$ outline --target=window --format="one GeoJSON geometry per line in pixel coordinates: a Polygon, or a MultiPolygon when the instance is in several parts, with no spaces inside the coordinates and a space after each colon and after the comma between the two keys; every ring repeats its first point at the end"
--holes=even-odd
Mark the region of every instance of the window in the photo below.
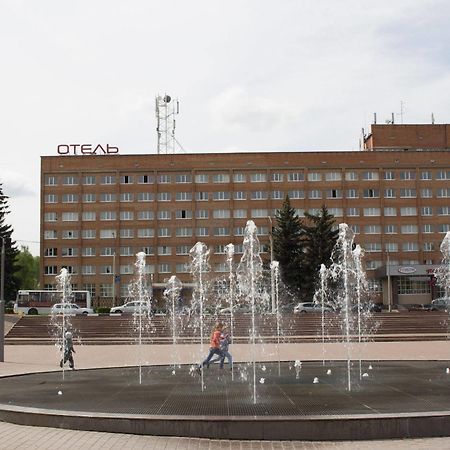
{"type": "Polygon", "coordinates": [[[395,234],[397,233],[397,229],[396,225],[392,224],[387,224],[389,225],[385,225],[385,234],[395,234]]]}
{"type": "Polygon", "coordinates": [[[112,229],[103,229],[101,230],[100,231],[100,238],[104,239],[107,238],[115,238],[116,236],[116,230],[112,229]]]}
{"type": "Polygon", "coordinates": [[[227,227],[217,227],[215,228],[214,229],[214,236],[229,236],[230,234],[230,229],[227,227]]]}
{"type": "Polygon", "coordinates": [[[341,208],[328,208],[329,213],[335,217],[342,217],[343,215],[343,209],[341,208]]]}
{"type": "Polygon", "coordinates": [[[134,236],[134,230],[132,229],[120,229],[120,238],[128,239],[129,238],[133,238],[134,236]]]}
{"type": "Polygon", "coordinates": [[[100,196],[100,202],[115,202],[116,200],[116,194],[110,193],[101,193],[100,196]]]}
{"type": "Polygon", "coordinates": [[[214,174],[213,177],[213,183],[228,183],[230,182],[230,178],[229,174],[214,174]]]}
{"type": "Polygon", "coordinates": [[[209,196],[208,192],[196,192],[196,200],[199,201],[207,201],[209,197],[209,196]]]}
{"type": "Polygon", "coordinates": [[[400,215],[403,216],[417,216],[417,208],[415,207],[403,207],[401,208],[400,209],[400,215]]]}
{"type": "Polygon", "coordinates": [[[358,179],[358,173],[353,171],[350,171],[345,173],[345,180],[348,181],[357,181],[358,179]]]}
{"type": "Polygon", "coordinates": [[[282,173],[272,173],[271,181],[272,180],[274,182],[282,182],[284,179],[284,177],[282,173]]]}
{"type": "Polygon", "coordinates": [[[62,203],[77,203],[78,201],[78,195],[76,194],[63,194],[62,197],[62,203]]]}
{"type": "Polygon", "coordinates": [[[424,216],[432,216],[433,214],[433,208],[429,206],[423,206],[425,207],[421,207],[421,215],[424,216]]]}
{"type": "Polygon", "coordinates": [[[424,198],[432,198],[432,189],[428,188],[423,188],[425,189],[421,189],[421,197],[424,198]]]}
{"type": "Polygon", "coordinates": [[[312,190],[308,191],[308,198],[311,199],[321,199],[322,197],[322,192],[319,190],[312,190]]]}
{"type": "Polygon", "coordinates": [[[377,252],[381,252],[381,243],[366,243],[364,246],[366,252],[369,253],[377,252]]]}
{"type": "Polygon", "coordinates": [[[100,269],[100,274],[111,274],[113,273],[111,265],[101,265],[99,269],[100,269]]]}
{"type": "Polygon", "coordinates": [[[96,194],[92,193],[86,193],[85,195],[84,193],[82,199],[83,203],[92,203],[96,201],[96,194]]]}
{"type": "Polygon", "coordinates": [[[160,263],[162,264],[158,264],[158,269],[159,273],[169,273],[171,272],[171,268],[170,264],[164,263],[160,263]]]}
{"type": "Polygon", "coordinates": [[[233,176],[233,181],[236,183],[246,182],[246,178],[245,174],[241,173],[234,173],[233,176]]]}
{"type": "Polygon", "coordinates": [[[290,199],[304,199],[305,193],[304,195],[304,190],[290,190],[288,194],[290,199]]]}
{"type": "Polygon", "coordinates": [[[96,249],[93,247],[82,247],[82,256],[84,257],[95,256],[96,254],[96,249]]]}
{"type": "Polygon", "coordinates": [[[422,227],[422,232],[425,233],[431,233],[435,232],[433,230],[434,228],[432,224],[423,224],[422,227]]]}
{"type": "Polygon", "coordinates": [[[133,266],[129,264],[127,265],[120,265],[119,269],[119,273],[122,274],[126,275],[129,274],[133,274],[133,266]]]}
{"type": "Polygon", "coordinates": [[[275,200],[284,199],[284,193],[283,191],[275,190],[276,191],[272,191],[272,196],[271,198],[275,200]]]}
{"type": "Polygon", "coordinates": [[[254,200],[263,200],[267,199],[267,192],[265,191],[252,191],[251,194],[251,199],[254,200]]]}
{"type": "Polygon", "coordinates": [[[133,251],[132,247],[126,246],[121,246],[120,249],[120,256],[133,256],[133,251]]]}
{"type": "Polygon", "coordinates": [[[175,181],[177,183],[190,183],[192,182],[192,178],[190,174],[178,174],[177,176],[176,174],[175,181]]]}
{"type": "Polygon", "coordinates": [[[395,198],[396,196],[396,194],[395,189],[394,189],[389,188],[384,190],[384,198],[395,198]]]}
{"type": "Polygon", "coordinates": [[[342,177],[340,172],[329,172],[325,174],[325,180],[328,181],[341,181],[342,177]]]}
{"type": "Polygon", "coordinates": [[[171,218],[171,211],[169,210],[161,210],[157,212],[158,220],[170,220],[171,218]]]}
{"type": "Polygon", "coordinates": [[[162,227],[158,229],[158,237],[170,237],[170,229],[166,227],[162,227]]]}
{"type": "Polygon", "coordinates": [[[350,225],[350,229],[352,230],[354,234],[360,234],[360,225],[355,224],[351,224],[353,225],[350,225]]]}
{"type": "Polygon", "coordinates": [[[190,267],[188,263],[177,263],[176,266],[176,272],[179,273],[189,273],[190,271],[190,267]]]}
{"type": "Polygon", "coordinates": [[[77,212],[63,212],[62,215],[62,221],[66,222],[67,221],[77,221],[79,220],[79,216],[77,212]]]}
{"type": "Polygon", "coordinates": [[[144,175],[140,175],[138,178],[138,184],[153,184],[154,182],[154,177],[153,175],[145,174],[144,175]]]}
{"type": "Polygon", "coordinates": [[[44,266],[44,275],[57,275],[57,266],[44,266]]]}
{"type": "Polygon", "coordinates": [[[101,221],[116,220],[116,212],[114,211],[101,211],[100,214],[100,219],[101,221]]]}
{"type": "Polygon", "coordinates": [[[418,226],[414,224],[407,224],[401,226],[401,233],[404,234],[417,234],[418,232],[418,226]]]}
{"type": "Polygon", "coordinates": [[[195,177],[195,182],[198,183],[208,183],[209,181],[209,176],[206,174],[196,174],[195,177]]]}
{"type": "Polygon", "coordinates": [[[362,173],[362,180],[368,181],[377,180],[379,179],[379,173],[377,172],[371,171],[367,171],[362,173]]]}
{"type": "Polygon", "coordinates": [[[424,242],[423,245],[423,251],[434,251],[435,249],[435,244],[432,242],[424,242]]]}
{"type": "Polygon", "coordinates": [[[299,217],[304,217],[304,211],[305,213],[304,209],[298,208],[294,208],[294,210],[295,214],[299,217]]]}
{"type": "Polygon", "coordinates": [[[133,177],[128,175],[122,175],[120,178],[120,183],[123,184],[132,184],[133,182],[133,177]]]}
{"type": "Polygon", "coordinates": [[[245,227],[235,227],[234,230],[234,235],[237,236],[244,236],[245,227]]]}
{"type": "Polygon", "coordinates": [[[246,218],[247,216],[247,210],[245,209],[237,209],[233,211],[233,216],[235,219],[239,219],[246,218]]]}
{"type": "Polygon", "coordinates": [[[350,198],[358,198],[358,190],[354,189],[348,189],[347,192],[347,196],[345,197],[350,198]]]}
{"type": "Polygon", "coordinates": [[[371,260],[366,262],[366,270],[375,270],[380,267],[382,266],[382,261],[375,260],[371,260]]]}
{"type": "Polygon", "coordinates": [[[450,180],[450,171],[438,171],[436,174],[436,180],[450,180]]]}
{"type": "Polygon", "coordinates": [[[144,246],[143,248],[142,246],[142,251],[147,255],[152,255],[154,254],[154,250],[152,246],[144,246]]]}
{"type": "Polygon", "coordinates": [[[96,271],[96,270],[95,266],[91,265],[82,265],[81,267],[81,271],[82,275],[95,275],[96,271]]]}
{"type": "Polygon", "coordinates": [[[213,210],[213,218],[218,219],[229,219],[231,215],[230,212],[230,210],[225,209],[221,209],[219,210],[213,210]]]}
{"type": "Polygon", "coordinates": [[[95,211],[84,211],[81,217],[81,220],[84,222],[92,222],[96,220],[96,215],[95,211]]]}
{"type": "Polygon", "coordinates": [[[102,298],[112,297],[113,293],[113,285],[111,284],[100,284],[99,291],[99,296],[102,298]]]}
{"type": "Polygon", "coordinates": [[[347,216],[354,217],[359,216],[360,214],[360,209],[355,207],[356,208],[347,208],[347,216]]]}
{"type": "Polygon", "coordinates": [[[172,254],[172,250],[170,246],[158,246],[157,249],[157,254],[160,255],[170,255],[172,254]]]}
{"type": "Polygon", "coordinates": [[[167,184],[171,183],[171,176],[167,174],[162,174],[158,175],[158,183],[161,184],[167,184]]]}
{"type": "Polygon", "coordinates": [[[57,239],[57,231],[55,230],[45,230],[44,233],[44,239],[48,240],[49,239],[57,239]]]}
{"type": "Polygon", "coordinates": [[[321,173],[317,172],[309,172],[307,176],[308,181],[313,182],[320,181],[322,180],[322,176],[321,173]]]}
{"type": "Polygon", "coordinates": [[[400,189],[400,197],[403,198],[415,198],[416,196],[416,189],[405,188],[401,188],[403,189],[400,189]]]}
{"type": "Polygon", "coordinates": [[[266,182],[266,174],[264,173],[254,173],[250,175],[250,181],[253,182],[266,182]]]}
{"type": "Polygon", "coordinates": [[[267,218],[268,216],[268,210],[266,209],[252,209],[251,212],[251,218],[267,218]]]}
{"type": "Polygon", "coordinates": [[[380,216],[380,208],[364,208],[364,216],[380,216]]]}
{"type": "Polygon", "coordinates": [[[245,200],[246,198],[246,192],[242,191],[235,191],[234,194],[234,200],[245,200]]]}
{"type": "Polygon", "coordinates": [[[205,227],[197,227],[196,230],[196,236],[198,237],[205,236],[209,236],[209,228],[205,227]]]}
{"type": "Polygon", "coordinates": [[[447,216],[450,215],[450,206],[445,206],[437,208],[437,215],[443,216],[447,216]]]}
{"type": "Polygon", "coordinates": [[[177,192],[176,195],[176,201],[192,201],[192,193],[190,192],[177,192]]]}
{"type": "Polygon", "coordinates": [[[45,182],[45,186],[53,186],[57,185],[57,178],[54,176],[46,176],[45,179],[44,184],[45,182]]]}
{"type": "Polygon", "coordinates": [[[138,238],[150,238],[154,237],[154,229],[152,228],[141,228],[143,229],[138,229],[137,232],[138,238]]]}
{"type": "Polygon", "coordinates": [[[111,175],[106,175],[101,177],[101,184],[105,185],[109,185],[117,183],[116,182],[115,176],[111,175]]]}
{"type": "Polygon", "coordinates": [[[329,199],[338,198],[342,198],[342,190],[338,189],[330,189],[326,191],[327,198],[329,199]]]}
{"type": "Polygon", "coordinates": [[[403,180],[415,180],[416,176],[416,172],[414,171],[404,171],[400,172],[400,179],[403,180]]]}
{"type": "Polygon", "coordinates": [[[423,180],[432,180],[432,173],[429,171],[421,171],[420,179],[423,180]]]}
{"type": "Polygon", "coordinates": [[[181,227],[176,229],[176,236],[179,237],[191,237],[192,235],[192,228],[188,227],[181,227]]]}
{"type": "Polygon", "coordinates": [[[384,181],[385,180],[395,180],[395,172],[391,171],[385,171],[383,174],[384,181]]]}
{"type": "Polygon", "coordinates": [[[367,234],[380,234],[381,232],[381,226],[379,225],[365,225],[364,228],[364,233],[367,234]]]}
{"type": "Polygon", "coordinates": [[[208,219],[209,217],[209,212],[210,211],[201,209],[202,210],[196,210],[196,218],[199,219],[208,219]]]}
{"type": "Polygon", "coordinates": [[[398,252],[398,244],[396,243],[388,242],[390,243],[385,243],[385,251],[388,252],[398,252]]]}
{"type": "Polygon", "coordinates": [[[170,201],[171,199],[171,193],[167,192],[159,192],[157,195],[157,200],[162,202],[165,201],[170,201]]]}
{"type": "Polygon", "coordinates": [[[62,239],[78,239],[79,235],[79,231],[77,230],[63,230],[62,233],[62,239]]]}
{"type": "Polygon", "coordinates": [[[154,201],[154,194],[150,192],[142,192],[137,194],[137,201],[140,202],[147,202],[154,201]]]}
{"type": "Polygon", "coordinates": [[[132,202],[134,197],[132,193],[121,193],[119,199],[120,202],[132,202]]]}
{"type": "Polygon", "coordinates": [[[189,255],[190,249],[190,247],[186,245],[176,246],[176,254],[179,255],[189,255]]]}
{"type": "Polygon", "coordinates": [[[441,188],[437,190],[437,197],[440,198],[449,198],[450,196],[450,188],[441,188]]]}
{"type": "Polygon", "coordinates": [[[96,237],[96,230],[93,230],[86,229],[82,230],[82,238],[85,239],[95,239],[96,237]]]}
{"type": "Polygon", "coordinates": [[[438,227],[438,232],[441,233],[446,233],[450,231],[450,224],[439,224],[438,227]]]}
{"type": "Polygon", "coordinates": [[[154,212],[150,210],[145,210],[141,211],[138,211],[138,220],[154,220],[154,212]]]}
{"type": "Polygon", "coordinates": [[[49,212],[44,214],[44,222],[53,222],[57,221],[57,213],[55,212],[49,212]]]}
{"type": "Polygon", "coordinates": [[[214,253],[217,254],[225,254],[225,245],[216,245],[214,248],[214,253]]]}
{"type": "Polygon", "coordinates": [[[377,189],[364,189],[363,192],[363,197],[366,198],[379,198],[379,190],[377,189]]]}
{"type": "Polygon", "coordinates": [[[402,251],[405,252],[411,252],[418,251],[419,247],[417,242],[406,242],[402,244],[402,251]]]}
{"type": "Polygon", "coordinates": [[[384,216],[390,217],[388,216],[397,216],[397,208],[393,207],[385,207],[384,210],[384,216]]]}
{"type": "Polygon", "coordinates": [[[78,178],[74,176],[64,176],[62,180],[62,184],[65,185],[77,185],[78,183],[78,178]]]}
{"type": "Polygon", "coordinates": [[[44,256],[49,257],[53,257],[57,256],[57,248],[46,248],[44,251],[44,256]]]}
{"type": "Polygon", "coordinates": [[[61,250],[61,256],[66,257],[78,256],[78,248],[74,248],[72,247],[68,248],[64,247],[61,250]]]}
{"type": "Polygon", "coordinates": [[[230,193],[226,191],[218,191],[213,193],[213,199],[216,200],[230,200],[230,193]]]}
{"type": "Polygon", "coordinates": [[[266,226],[258,226],[257,229],[257,235],[261,236],[265,236],[269,234],[268,231],[268,227],[266,226]]]}
{"type": "Polygon", "coordinates": [[[184,210],[177,210],[176,213],[176,219],[192,219],[192,210],[186,210],[182,209],[184,210]]]}

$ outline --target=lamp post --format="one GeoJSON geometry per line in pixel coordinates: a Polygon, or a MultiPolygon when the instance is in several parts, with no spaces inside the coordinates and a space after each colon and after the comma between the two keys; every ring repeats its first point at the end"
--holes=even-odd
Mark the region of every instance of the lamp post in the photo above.
{"type": "Polygon", "coordinates": [[[272,228],[273,230],[272,220],[271,216],[268,216],[268,218],[270,225],[269,239],[270,247],[270,259],[271,265],[270,263],[271,273],[271,299],[272,313],[275,313],[276,309],[275,287],[274,271],[273,266],[273,243],[272,228]]]}
{"type": "Polygon", "coordinates": [[[392,306],[392,299],[391,286],[390,267],[390,262],[389,251],[387,251],[387,283],[388,307],[388,311],[391,312],[392,306]]]}
{"type": "Polygon", "coordinates": [[[112,292],[112,307],[116,306],[115,305],[115,284],[116,280],[115,271],[115,258],[116,254],[115,249],[114,247],[113,257],[113,261],[112,272],[113,277],[112,292]]]}
{"type": "Polygon", "coordinates": [[[5,238],[1,237],[2,241],[1,252],[1,259],[0,266],[1,264],[0,289],[0,362],[4,362],[4,291],[5,269],[5,238]]]}

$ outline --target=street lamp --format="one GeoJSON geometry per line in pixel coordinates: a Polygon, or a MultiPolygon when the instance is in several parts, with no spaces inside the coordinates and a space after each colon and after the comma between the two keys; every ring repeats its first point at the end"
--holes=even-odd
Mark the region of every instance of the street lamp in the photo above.
{"type": "Polygon", "coordinates": [[[4,319],[5,321],[4,314],[4,291],[5,269],[5,237],[0,237],[2,241],[1,252],[1,259],[0,266],[1,264],[0,289],[0,362],[4,362],[4,319]]]}

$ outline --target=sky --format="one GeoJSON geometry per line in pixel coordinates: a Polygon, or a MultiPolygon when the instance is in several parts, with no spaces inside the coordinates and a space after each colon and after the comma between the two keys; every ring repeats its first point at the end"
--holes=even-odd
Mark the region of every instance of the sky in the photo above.
{"type": "Polygon", "coordinates": [[[156,153],[155,95],[167,93],[181,102],[175,135],[186,152],[222,152],[358,150],[362,127],[368,132],[376,111],[379,124],[394,115],[397,123],[429,123],[433,112],[437,123],[450,123],[450,2],[446,0],[232,0],[223,1],[211,0],[79,0],[70,2],[58,0],[0,0],[0,179],[11,210],[6,220],[14,229],[13,237],[19,246],[26,245],[34,255],[39,255],[39,225],[40,155],[57,155],[57,144],[74,143],[108,144],[120,147],[120,154],[156,153]]]}

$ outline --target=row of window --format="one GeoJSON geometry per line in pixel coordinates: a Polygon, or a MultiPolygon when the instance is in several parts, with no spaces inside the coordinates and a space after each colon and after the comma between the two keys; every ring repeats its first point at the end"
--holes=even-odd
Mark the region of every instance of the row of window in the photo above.
{"type": "MultiPolygon", "coordinates": [[[[81,178],[81,185],[96,185],[98,180],[100,185],[107,185],[116,184],[118,180],[120,184],[132,184],[136,182],[140,184],[152,184],[156,182],[160,184],[179,183],[191,183],[194,178],[194,183],[229,183],[231,180],[236,183],[253,182],[268,182],[268,174],[264,172],[252,173],[234,172],[231,177],[229,173],[206,174],[206,173],[197,174],[192,178],[192,174],[160,174],[156,176],[152,174],[130,175],[104,175],[100,176],[86,175],[81,178]]],[[[343,174],[340,170],[331,172],[308,172],[306,176],[307,181],[341,181],[343,176],[348,181],[363,180],[372,181],[380,179],[380,171],[347,171],[343,174]]],[[[306,179],[303,171],[285,173],[275,172],[270,174],[270,180],[274,182],[298,182],[306,179]]],[[[415,170],[402,171],[398,172],[390,170],[381,172],[381,177],[385,180],[415,180],[417,175],[415,170]]],[[[58,181],[63,185],[78,185],[80,181],[79,176],[69,175],[58,177],[54,175],[47,175],[44,182],[48,186],[58,185],[58,181]]],[[[440,170],[434,172],[425,170],[420,172],[419,176],[420,180],[450,180],[450,171],[440,170]]]]}
{"type": "MultiPolygon", "coordinates": [[[[418,216],[418,207],[386,207],[382,209],[377,207],[368,207],[364,208],[350,207],[345,210],[347,217],[358,217],[362,215],[366,217],[381,216],[381,211],[385,217],[402,216],[418,216]]],[[[227,219],[268,218],[272,211],[265,209],[251,209],[249,217],[248,210],[244,209],[228,210],[230,209],[217,209],[212,211],[211,217],[214,219],[227,219]]],[[[122,211],[118,214],[114,211],[102,211],[98,213],[90,211],[81,213],[81,221],[96,221],[97,217],[101,221],[115,221],[118,219],[122,221],[132,221],[136,218],[134,211],[122,211]]],[[[434,208],[430,206],[423,206],[419,208],[420,216],[446,216],[450,215],[450,206],[443,206],[434,208]]],[[[80,214],[76,212],[65,212],[60,214],[62,222],[79,222],[80,214]]],[[[137,220],[155,220],[155,211],[139,211],[137,214],[137,220]]],[[[157,220],[171,220],[173,216],[173,212],[169,210],[161,210],[156,213],[157,220]]],[[[174,214],[177,219],[192,219],[192,210],[179,210],[174,214]]],[[[44,214],[44,222],[58,222],[58,214],[55,212],[49,212],[44,214]]],[[[196,219],[210,219],[210,210],[196,210],[196,219]]],[[[344,208],[328,208],[329,213],[336,217],[343,217],[344,213],[344,208]]],[[[304,217],[306,210],[297,208],[295,211],[299,217],[304,217]]],[[[310,214],[318,214],[320,209],[314,208],[308,210],[310,214]]]]}
{"type": "MultiPolygon", "coordinates": [[[[159,202],[170,201],[174,198],[177,201],[192,201],[194,195],[196,201],[207,201],[212,200],[216,201],[237,200],[268,200],[269,198],[275,200],[283,200],[287,194],[290,199],[323,199],[321,198],[333,199],[348,198],[346,199],[363,198],[380,198],[380,189],[369,188],[360,190],[356,189],[349,189],[345,191],[345,197],[342,189],[330,189],[325,191],[319,190],[310,190],[306,191],[297,189],[288,191],[275,190],[270,192],[266,191],[236,191],[232,192],[228,191],[202,192],[176,192],[174,196],[169,192],[160,192],[156,194],[156,200],[159,202]]],[[[151,202],[155,200],[155,194],[151,192],[142,192],[137,194],[129,193],[122,193],[118,195],[113,193],[102,193],[98,195],[94,193],[82,194],[82,202],[87,203],[102,202],[117,202],[118,197],[120,202],[134,202],[135,198],[139,202],[151,202]]],[[[417,189],[409,188],[393,189],[389,188],[383,190],[383,198],[417,198],[417,189]]],[[[419,191],[421,198],[450,198],[450,188],[439,188],[435,189],[425,188],[419,191]]],[[[61,203],[79,203],[79,195],[69,193],[61,195],[61,203]]],[[[59,198],[57,194],[46,194],[44,197],[44,202],[49,204],[58,203],[59,198]]]]}

